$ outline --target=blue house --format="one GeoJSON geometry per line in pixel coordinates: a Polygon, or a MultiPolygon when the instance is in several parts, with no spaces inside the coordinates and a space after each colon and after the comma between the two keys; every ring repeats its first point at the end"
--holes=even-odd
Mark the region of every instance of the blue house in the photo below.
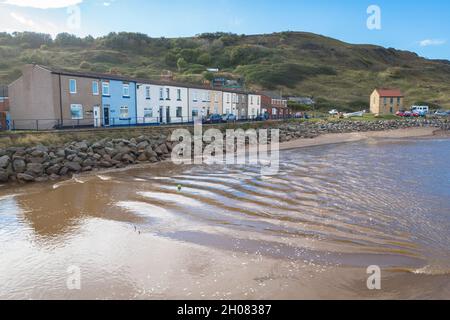
{"type": "Polygon", "coordinates": [[[137,124],[136,89],[136,83],[124,81],[103,79],[102,82],[102,104],[103,124],[106,126],[122,126],[135,125],[137,124]]]}

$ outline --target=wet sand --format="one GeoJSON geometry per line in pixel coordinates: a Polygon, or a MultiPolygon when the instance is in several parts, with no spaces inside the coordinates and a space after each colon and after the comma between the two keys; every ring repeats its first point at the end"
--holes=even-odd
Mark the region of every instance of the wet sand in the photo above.
{"type": "Polygon", "coordinates": [[[293,142],[327,146],[282,151],[280,161],[280,174],[270,178],[262,177],[258,166],[175,166],[169,162],[79,176],[67,181],[0,188],[0,299],[359,299],[450,299],[450,201],[450,172],[445,170],[450,151],[448,139],[429,139],[434,131],[423,128],[382,132],[325,135],[314,139],[293,142]],[[368,265],[378,265],[382,270],[382,291],[372,291],[366,287],[368,265]],[[80,267],[82,275],[81,291],[67,289],[69,266],[80,267]]]}

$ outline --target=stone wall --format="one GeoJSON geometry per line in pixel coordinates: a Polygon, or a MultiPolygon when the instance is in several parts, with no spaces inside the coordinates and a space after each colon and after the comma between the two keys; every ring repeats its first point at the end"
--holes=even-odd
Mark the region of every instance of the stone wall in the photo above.
{"type": "MultiPolygon", "coordinates": [[[[59,146],[47,146],[39,145],[32,147],[10,147],[6,149],[0,149],[0,183],[9,183],[41,182],[66,178],[78,173],[113,168],[121,168],[140,163],[156,163],[169,158],[174,145],[170,140],[170,131],[155,129],[153,133],[129,139],[110,139],[106,138],[98,141],[75,141],[59,146]]],[[[437,129],[450,130],[450,121],[446,119],[410,119],[406,120],[315,122],[301,122],[271,123],[264,126],[280,129],[280,141],[284,142],[296,139],[310,139],[326,133],[340,133],[378,131],[416,127],[433,127],[437,129]]]]}

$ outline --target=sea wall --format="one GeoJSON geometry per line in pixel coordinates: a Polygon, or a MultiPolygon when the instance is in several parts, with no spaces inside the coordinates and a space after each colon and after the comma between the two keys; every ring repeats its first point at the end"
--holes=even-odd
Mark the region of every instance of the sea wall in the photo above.
{"type": "MultiPolygon", "coordinates": [[[[45,146],[41,144],[29,147],[10,147],[0,150],[0,183],[17,183],[40,182],[51,180],[57,180],[70,177],[74,174],[105,169],[121,168],[140,163],[156,163],[170,158],[171,153],[175,143],[170,140],[170,130],[156,128],[149,133],[126,139],[106,138],[90,141],[74,141],[60,145],[45,146]]],[[[295,121],[265,124],[261,127],[280,129],[280,142],[285,142],[297,139],[311,139],[323,134],[338,133],[380,131],[418,127],[432,127],[437,129],[450,130],[450,121],[446,119],[400,119],[398,120],[363,121],[309,122],[303,122],[295,121]]],[[[234,128],[240,128],[239,123],[234,128]]]]}

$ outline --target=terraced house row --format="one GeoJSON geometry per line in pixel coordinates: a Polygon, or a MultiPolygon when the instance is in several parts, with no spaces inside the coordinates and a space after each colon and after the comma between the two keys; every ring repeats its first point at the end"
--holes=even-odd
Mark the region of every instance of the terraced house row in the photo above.
{"type": "Polygon", "coordinates": [[[210,114],[233,115],[239,120],[252,119],[262,115],[273,118],[286,117],[289,113],[286,100],[277,99],[261,94],[229,89],[221,89],[170,82],[130,78],[117,75],[75,72],[55,69],[37,65],[26,65],[22,72],[22,76],[8,87],[9,95],[11,126],[15,129],[50,129],[70,127],[98,127],[169,124],[186,123],[205,118],[210,114]]]}

